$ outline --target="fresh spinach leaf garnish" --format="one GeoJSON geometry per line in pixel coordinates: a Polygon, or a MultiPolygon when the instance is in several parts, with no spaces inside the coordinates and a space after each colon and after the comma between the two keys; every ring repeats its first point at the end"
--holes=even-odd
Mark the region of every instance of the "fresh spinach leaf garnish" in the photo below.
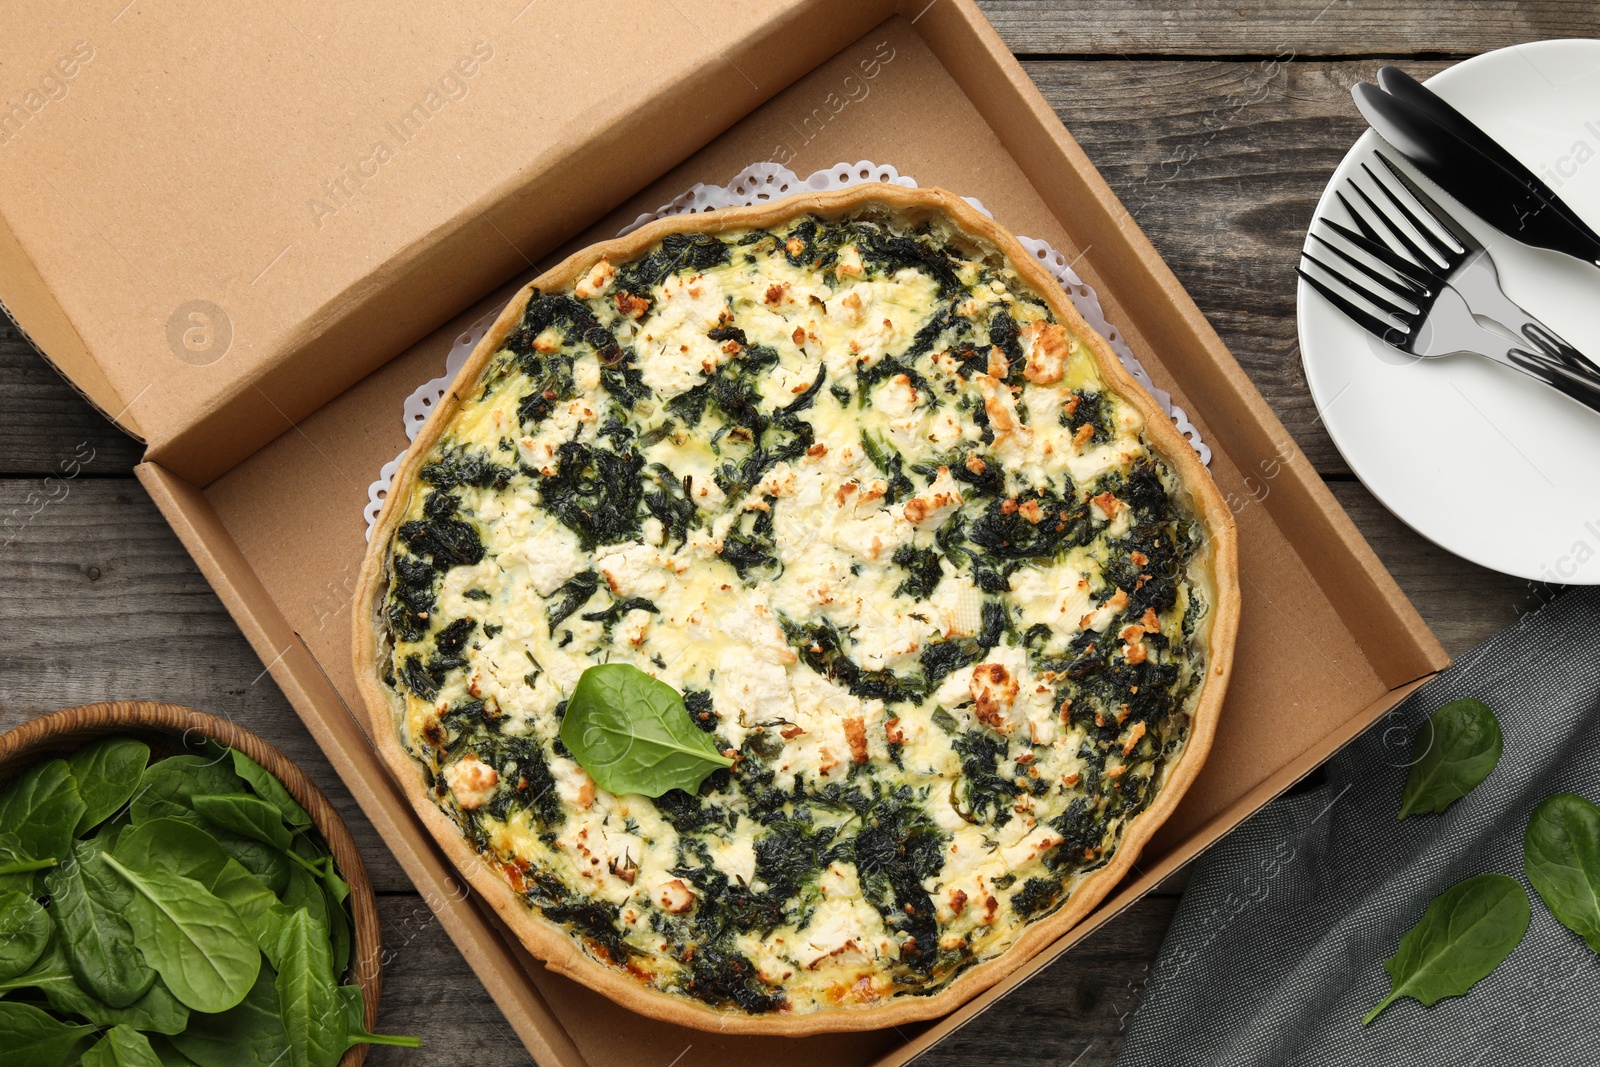
{"type": "Polygon", "coordinates": [[[731,767],[734,761],[718,752],[712,739],[693,725],[681,695],[672,687],[627,664],[603,664],[586,668],[575,686],[560,728],[560,737],[577,762],[603,788],[617,795],[635,793],[656,798],[674,788],[693,793],[707,776],[721,768],[731,767]]]}
{"type": "Polygon", "coordinates": [[[1413,743],[1412,764],[1405,787],[1398,818],[1403,819],[1409,815],[1443,811],[1482,782],[1498,763],[1503,747],[1501,728],[1492,710],[1483,702],[1472,699],[1459,699],[1446,704],[1437,710],[1418,731],[1413,743]]]}
{"type": "Polygon", "coordinates": [[[1558,793],[1543,801],[1530,818],[1524,838],[1524,865],[1528,879],[1557,920],[1585,939],[1591,949],[1600,953],[1600,808],[1583,797],[1570,793],[1558,793]]]}
{"type": "Polygon", "coordinates": [[[1493,971],[1521,941],[1532,915],[1525,891],[1515,879],[1503,874],[1488,873],[1469,878],[1434,898],[1420,921],[1401,938],[1396,954],[1383,964],[1391,977],[1392,991],[1362,1019],[1362,1026],[1370,1024],[1384,1009],[1401,997],[1409,996],[1430,1007],[1442,998],[1463,994],[1493,971]]]}

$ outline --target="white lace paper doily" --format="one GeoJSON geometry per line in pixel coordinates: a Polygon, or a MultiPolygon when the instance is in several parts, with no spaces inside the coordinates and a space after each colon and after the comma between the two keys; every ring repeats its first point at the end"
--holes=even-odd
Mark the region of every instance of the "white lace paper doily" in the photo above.
{"type": "MultiPolygon", "coordinates": [[[[723,187],[699,183],[654,212],[642,214],[618,233],[620,237],[650,222],[673,215],[760,204],[800,193],[834,190],[867,182],[884,182],[914,189],[918,185],[913,178],[901,174],[891,165],[862,161],[853,164],[841,163],[802,179],[786,168],[772,162],[753,163],[723,187]]],[[[1105,337],[1125,368],[1156,400],[1207,466],[1212,453],[1186,415],[1166,391],[1157,388],[1116,328],[1108,322],[1095,292],[1074,272],[1065,256],[1043,240],[1018,236],[1018,240],[1027,251],[1036,257],[1061,286],[1089,326],[1105,337]]],[[[404,423],[408,440],[413,440],[436,404],[443,398],[451,382],[499,313],[498,308],[482,317],[456,339],[446,358],[444,374],[420,386],[404,401],[404,423]]],[[[364,513],[369,539],[403,452],[382,467],[379,478],[370,485],[364,513]]],[[[988,217],[994,217],[977,198],[964,197],[968,203],[988,217]]]]}

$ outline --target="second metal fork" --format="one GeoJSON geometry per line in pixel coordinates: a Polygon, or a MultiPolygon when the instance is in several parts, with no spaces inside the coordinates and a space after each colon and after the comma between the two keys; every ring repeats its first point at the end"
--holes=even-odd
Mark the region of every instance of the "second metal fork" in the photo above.
{"type": "Polygon", "coordinates": [[[1523,372],[1600,412],[1600,367],[1505,295],[1490,253],[1380,151],[1378,160],[1409,197],[1405,196],[1364,162],[1361,166],[1375,192],[1370,194],[1352,179],[1336,195],[1355,228],[1324,217],[1316,220],[1350,249],[1312,230],[1310,238],[1333,256],[1327,261],[1306,250],[1302,255],[1319,273],[1297,268],[1299,275],[1356,323],[1397,349],[1424,359],[1471,352],[1523,372]],[[1480,324],[1478,316],[1492,320],[1522,341],[1515,342],[1480,324]]]}

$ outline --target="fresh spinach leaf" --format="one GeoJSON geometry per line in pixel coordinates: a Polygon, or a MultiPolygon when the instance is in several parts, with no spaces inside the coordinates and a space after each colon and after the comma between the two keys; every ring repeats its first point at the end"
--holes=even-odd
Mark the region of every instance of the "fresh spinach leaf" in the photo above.
{"type": "Polygon", "coordinates": [[[329,856],[324,858],[322,882],[331,899],[341,904],[345,903],[350,895],[350,886],[338,873],[333,858],[329,856]]]}
{"type": "Polygon", "coordinates": [[[374,1044],[413,1048],[420,1048],[422,1043],[420,1039],[408,1036],[380,1035],[368,1032],[365,1027],[365,1005],[361,988],[355,985],[338,986],[339,998],[345,1013],[347,1048],[359,1044],[374,1044]]]}
{"type": "Polygon", "coordinates": [[[1571,793],[1558,793],[1544,800],[1531,816],[1525,833],[1524,848],[1525,871],[1531,884],[1559,922],[1585,939],[1591,949],[1600,953],[1600,809],[1585,798],[1571,793]]]}
{"type": "Polygon", "coordinates": [[[1364,1027],[1399,997],[1409,996],[1430,1007],[1442,998],[1466,993],[1473,985],[1490,974],[1522,940],[1532,914],[1526,894],[1517,880],[1503,874],[1488,873],[1469,878],[1434,898],[1420,921],[1401,938],[1396,954],[1383,964],[1391,977],[1392,991],[1361,1020],[1364,1027]]]}
{"type": "Polygon", "coordinates": [[[197,881],[162,871],[135,872],[109,856],[102,858],[135,889],[127,916],[139,949],[179,1001],[195,1011],[217,1013],[238,1005],[250,990],[261,968],[261,951],[235,911],[197,881]]]}
{"type": "Polygon", "coordinates": [[[1497,764],[1504,746],[1501,728],[1492,710],[1480,700],[1461,699],[1447,703],[1437,710],[1418,731],[1413,743],[1412,764],[1405,787],[1398,817],[1430,812],[1441,812],[1484,780],[1497,764]]]}
{"type": "Polygon", "coordinates": [[[0,832],[16,835],[21,853],[34,860],[60,861],[66,854],[73,838],[73,832],[86,809],[68,765],[64,760],[56,759],[35,766],[10,785],[0,797],[0,832]]]}
{"type": "Polygon", "coordinates": [[[38,961],[51,939],[52,925],[49,914],[29,895],[14,891],[0,894],[0,981],[8,980],[24,973],[38,961]]]}
{"type": "Polygon", "coordinates": [[[0,982],[0,995],[14,989],[32,989],[42,993],[54,1011],[82,1016],[98,1026],[127,1025],[143,1031],[169,1034],[181,1031],[188,1022],[189,1010],[179,1003],[159,980],[151,988],[140,1000],[125,1008],[112,1008],[80,988],[72,972],[58,939],[27,972],[7,982],[0,982]]]}
{"type": "Polygon", "coordinates": [[[603,788],[615,794],[635,793],[654,798],[676,788],[693,794],[708,775],[734,763],[718,751],[710,737],[695,727],[677,690],[628,664],[600,664],[585,669],[574,689],[560,728],[560,738],[577,762],[603,788]]]}
{"type": "Polygon", "coordinates": [[[169,1038],[158,1036],[151,1039],[152,1047],[162,1067],[200,1067],[176,1049],[169,1038]]]}
{"type": "Polygon", "coordinates": [[[342,978],[348,969],[352,948],[352,924],[343,902],[335,898],[324,882],[322,887],[326,896],[326,907],[332,956],[333,972],[336,979],[342,978]]]}
{"type": "Polygon", "coordinates": [[[304,831],[313,825],[309,815],[277,778],[243,753],[232,749],[232,761],[235,772],[253,788],[256,794],[276,807],[287,824],[294,829],[304,831]]]}
{"type": "Polygon", "coordinates": [[[345,1019],[332,970],[328,930],[304,908],[294,912],[284,924],[278,948],[279,966],[275,985],[278,996],[279,1008],[288,1042],[290,1067],[334,1067],[345,1049],[345,1019]]]}
{"type": "Polygon", "coordinates": [[[200,821],[191,801],[195,795],[218,795],[246,792],[246,784],[220,755],[192,755],[174,756],[149,765],[143,773],[139,788],[130,805],[131,820],[136,826],[155,818],[173,818],[194,822],[200,821]]]}
{"type": "Polygon", "coordinates": [[[19,838],[12,833],[0,833],[0,892],[20,892],[36,897],[35,886],[39,873],[55,866],[56,858],[36,859],[25,851],[19,838]]]}
{"type": "Polygon", "coordinates": [[[117,1009],[84,1000],[73,1010],[99,1025],[126,1025],[147,1033],[174,1034],[182,1032],[190,1019],[190,1010],[178,1001],[165,984],[158,979],[144,996],[128,1007],[117,1009]]]}
{"type": "Polygon", "coordinates": [[[150,750],[146,744],[131,738],[109,737],[92,742],[75,752],[69,761],[69,766],[86,809],[76,826],[75,835],[81,837],[120,810],[131,799],[138,788],[145,768],[149,764],[150,750]]]}
{"type": "Polygon", "coordinates": [[[293,832],[285,825],[281,814],[275,806],[259,797],[242,794],[217,795],[197,795],[190,798],[195,810],[204,821],[214,826],[287,852],[293,847],[293,832]]]}
{"type": "Polygon", "coordinates": [[[327,899],[316,876],[303,868],[297,866],[291,868],[288,884],[280,898],[285,909],[285,917],[300,909],[308,910],[316,922],[327,925],[327,899]]]}
{"type": "Polygon", "coordinates": [[[258,945],[266,954],[269,960],[275,961],[276,947],[283,922],[288,914],[275,895],[241,865],[230,859],[213,884],[209,886],[216,895],[233,907],[258,945]]]}
{"type": "Polygon", "coordinates": [[[237,861],[275,893],[282,894],[287,886],[289,873],[293,865],[289,854],[274,846],[226,830],[218,829],[212,833],[215,841],[229,857],[237,861]]]}
{"type": "Polygon", "coordinates": [[[229,857],[211,834],[197,824],[169,817],[151,819],[129,828],[119,837],[113,854],[118,861],[136,871],[163,871],[192,879],[208,886],[215,882],[229,861],[229,857]]]}
{"type": "Polygon", "coordinates": [[[274,971],[264,966],[244,1000],[228,1011],[218,1014],[198,1014],[191,1016],[190,1024],[182,1033],[171,1035],[170,1041],[178,1051],[199,1067],[284,1067],[284,1054],[287,1042],[279,1012],[274,971]]]}
{"type": "Polygon", "coordinates": [[[164,1067],[147,1037],[133,1028],[123,1025],[113,1027],[92,1047],[81,1058],[81,1067],[164,1067]]]}
{"type": "Polygon", "coordinates": [[[79,1053],[96,1031],[93,1026],[72,1024],[58,1020],[39,1008],[24,1004],[0,1001],[0,1049],[4,1049],[6,1067],[67,1067],[75,1062],[79,1053]]]}
{"type": "Polygon", "coordinates": [[[156,981],[156,974],[136,949],[133,934],[124,916],[131,898],[131,890],[104,865],[97,843],[79,842],[72,846],[71,858],[45,878],[55,918],[61,930],[63,946],[74,976],[85,990],[113,1008],[128,1007],[145,995],[156,981]]]}

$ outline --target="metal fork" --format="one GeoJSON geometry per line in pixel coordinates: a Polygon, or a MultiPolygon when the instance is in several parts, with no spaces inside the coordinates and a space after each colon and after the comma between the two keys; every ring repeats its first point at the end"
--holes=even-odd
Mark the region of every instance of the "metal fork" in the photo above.
{"type": "Polygon", "coordinates": [[[1392,347],[1424,359],[1467,353],[1480,355],[1533,377],[1600,412],[1600,367],[1509,298],[1499,284],[1497,269],[1488,251],[1380,151],[1377,158],[1410,197],[1415,210],[1395,188],[1364,162],[1361,166],[1376,193],[1376,199],[1351,177],[1345,185],[1365,209],[1363,213],[1341,189],[1335,193],[1355,228],[1324,217],[1315,220],[1371,260],[1365,261],[1313,230],[1309,238],[1336,257],[1337,267],[1305,250],[1301,255],[1330,280],[1326,281],[1298,265],[1298,275],[1360,326],[1392,347]],[[1477,317],[1487,318],[1526,342],[1526,346],[1483,326],[1477,317]],[[1378,314],[1351,297],[1366,301],[1378,314]]]}

